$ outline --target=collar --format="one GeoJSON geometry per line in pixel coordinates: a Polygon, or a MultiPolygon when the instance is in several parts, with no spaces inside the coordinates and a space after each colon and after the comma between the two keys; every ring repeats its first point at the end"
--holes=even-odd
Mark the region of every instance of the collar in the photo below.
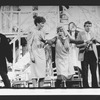
{"type": "Polygon", "coordinates": [[[86,32],[85,30],[85,33],[90,34],[92,33],[92,31],[86,32]]]}

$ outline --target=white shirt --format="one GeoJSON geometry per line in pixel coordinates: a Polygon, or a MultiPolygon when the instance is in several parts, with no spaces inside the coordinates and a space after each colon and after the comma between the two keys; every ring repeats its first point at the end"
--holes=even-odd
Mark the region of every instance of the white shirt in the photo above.
{"type": "MultiPolygon", "coordinates": [[[[86,32],[86,36],[87,40],[91,40],[91,36],[90,32],[86,32]]],[[[93,50],[92,45],[89,47],[89,50],[93,50]]]]}

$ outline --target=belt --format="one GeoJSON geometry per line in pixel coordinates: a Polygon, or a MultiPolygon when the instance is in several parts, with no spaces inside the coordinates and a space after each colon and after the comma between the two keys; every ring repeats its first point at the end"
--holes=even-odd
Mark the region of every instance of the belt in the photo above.
{"type": "Polygon", "coordinates": [[[91,48],[86,49],[86,51],[92,51],[94,50],[90,47],[91,48]]]}
{"type": "Polygon", "coordinates": [[[86,52],[92,52],[94,50],[86,50],[86,52]]]}
{"type": "Polygon", "coordinates": [[[41,44],[37,45],[37,48],[43,48],[45,47],[41,44]]]}

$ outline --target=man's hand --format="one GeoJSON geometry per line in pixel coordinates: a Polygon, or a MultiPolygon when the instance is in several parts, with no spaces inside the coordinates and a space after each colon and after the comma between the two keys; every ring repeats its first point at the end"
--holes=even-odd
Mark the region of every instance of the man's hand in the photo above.
{"type": "Polygon", "coordinates": [[[35,59],[30,58],[32,59],[30,60],[34,63],[35,63],[35,59]]]}
{"type": "Polygon", "coordinates": [[[7,64],[8,70],[9,71],[11,71],[13,68],[13,64],[8,62],[7,64]]]}
{"type": "Polygon", "coordinates": [[[11,63],[7,63],[8,66],[12,67],[14,65],[11,63]]]}
{"type": "Polygon", "coordinates": [[[35,59],[33,55],[31,53],[30,58],[33,63],[35,63],[35,59]]]}

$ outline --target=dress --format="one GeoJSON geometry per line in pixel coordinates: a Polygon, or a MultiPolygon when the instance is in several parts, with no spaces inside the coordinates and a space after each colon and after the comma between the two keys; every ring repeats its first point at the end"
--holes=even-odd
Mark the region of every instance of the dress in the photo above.
{"type": "MultiPolygon", "coordinates": [[[[56,46],[56,62],[57,74],[60,75],[65,75],[63,76],[68,77],[68,75],[73,75],[75,73],[74,68],[69,66],[69,49],[68,49],[66,50],[63,44],[62,44],[60,39],[58,38],[57,37],[56,46]]],[[[66,47],[70,48],[69,47],[69,46],[70,45],[66,44],[66,47]]],[[[68,44],[69,41],[67,41],[68,44]]]]}
{"type": "Polygon", "coordinates": [[[30,35],[29,33],[28,40],[28,47],[30,54],[31,60],[32,58],[34,62],[35,59],[35,61],[33,64],[32,59],[30,62],[31,66],[30,64],[31,75],[31,78],[44,78],[46,73],[46,59],[44,46],[43,42],[40,41],[42,37],[44,39],[45,34],[43,32],[36,29],[34,29],[34,30],[30,35]]]}
{"type": "MultiPolygon", "coordinates": [[[[75,46],[77,45],[72,43],[70,44],[69,57],[70,60],[69,61],[70,66],[74,67],[75,66],[79,67],[80,69],[81,67],[81,63],[78,59],[78,53],[79,49],[75,46]]],[[[73,35],[70,37],[73,39],[75,39],[75,36],[73,35]]]]}

